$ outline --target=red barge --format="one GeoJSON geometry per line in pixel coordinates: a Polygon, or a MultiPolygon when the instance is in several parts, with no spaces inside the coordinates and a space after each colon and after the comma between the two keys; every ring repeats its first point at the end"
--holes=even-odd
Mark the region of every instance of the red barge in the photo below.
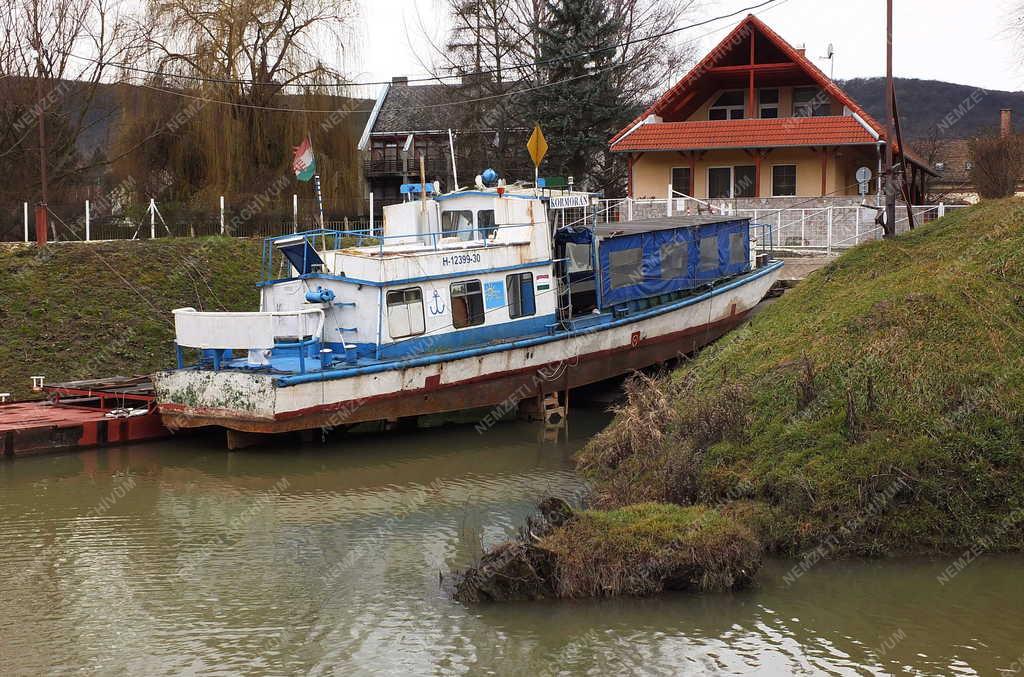
{"type": "Polygon", "coordinates": [[[157,410],[154,387],[148,377],[112,377],[46,385],[42,388],[48,399],[35,401],[24,401],[0,404],[0,452],[6,458],[125,444],[168,437],[171,433],[164,425],[157,410]]]}

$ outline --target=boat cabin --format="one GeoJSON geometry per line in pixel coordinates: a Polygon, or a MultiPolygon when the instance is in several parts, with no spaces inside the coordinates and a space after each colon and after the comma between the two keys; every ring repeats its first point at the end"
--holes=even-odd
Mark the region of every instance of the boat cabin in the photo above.
{"type": "Polygon", "coordinates": [[[724,278],[751,270],[750,221],[731,217],[685,216],[617,224],[580,224],[551,231],[545,196],[533,188],[499,186],[440,195],[409,185],[406,202],[386,207],[380,232],[319,230],[267,239],[264,245],[259,312],[244,313],[206,313],[187,308],[174,311],[179,368],[185,367],[185,348],[200,349],[199,368],[267,371],[284,374],[362,367],[447,353],[457,357],[468,351],[534,337],[596,329],[632,313],[676,301],[724,278]]]}

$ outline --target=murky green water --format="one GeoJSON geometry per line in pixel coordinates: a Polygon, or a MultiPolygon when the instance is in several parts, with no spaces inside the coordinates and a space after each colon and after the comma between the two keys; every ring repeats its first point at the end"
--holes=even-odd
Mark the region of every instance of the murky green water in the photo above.
{"type": "Polygon", "coordinates": [[[929,673],[997,674],[1024,666],[1024,557],[981,557],[943,586],[936,578],[952,559],[819,564],[789,586],[784,577],[792,562],[769,563],[754,589],[735,594],[667,595],[656,599],[517,604],[467,608],[444,598],[438,572],[469,563],[481,547],[510,535],[540,497],[551,493],[572,499],[584,488],[567,463],[572,450],[605,421],[580,411],[573,418],[573,440],[560,446],[540,446],[533,425],[505,424],[482,436],[467,427],[353,438],[326,446],[228,454],[213,440],[197,439],[0,464],[0,673],[171,674],[464,674],[929,673]]]}

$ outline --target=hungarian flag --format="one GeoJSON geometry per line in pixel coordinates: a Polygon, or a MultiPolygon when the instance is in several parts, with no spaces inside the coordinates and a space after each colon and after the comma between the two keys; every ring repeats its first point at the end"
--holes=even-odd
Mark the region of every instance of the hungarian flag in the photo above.
{"type": "Polygon", "coordinates": [[[309,139],[307,136],[300,145],[294,149],[293,168],[297,179],[301,181],[308,181],[313,178],[316,171],[313,150],[309,139]]]}

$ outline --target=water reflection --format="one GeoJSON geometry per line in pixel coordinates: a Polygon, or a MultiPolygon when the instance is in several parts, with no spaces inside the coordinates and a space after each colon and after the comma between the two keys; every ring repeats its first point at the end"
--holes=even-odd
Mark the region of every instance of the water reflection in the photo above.
{"type": "Polygon", "coordinates": [[[583,412],[574,417],[571,440],[559,446],[539,446],[534,426],[507,423],[482,436],[465,426],[412,433],[349,437],[327,445],[226,453],[217,439],[196,438],[92,453],[20,460],[0,465],[0,597],[0,662],[6,674],[79,671],[118,674],[238,673],[269,674],[472,673],[516,674],[701,673],[990,673],[1010,666],[1024,650],[1020,557],[988,557],[976,562],[945,587],[935,581],[947,559],[820,564],[787,588],[783,578],[791,563],[769,563],[754,589],[733,594],[465,607],[452,603],[441,592],[438,573],[469,563],[483,547],[509,536],[542,495],[579,496],[584,487],[569,465],[572,452],[607,419],[583,412]]]}

